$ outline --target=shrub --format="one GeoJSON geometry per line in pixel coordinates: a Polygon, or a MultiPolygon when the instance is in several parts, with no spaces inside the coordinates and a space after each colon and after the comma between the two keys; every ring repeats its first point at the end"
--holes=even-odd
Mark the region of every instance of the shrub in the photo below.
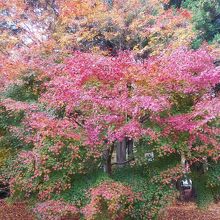
{"type": "Polygon", "coordinates": [[[111,219],[113,220],[120,219],[124,219],[124,218],[132,213],[134,203],[137,198],[138,200],[138,196],[134,194],[130,187],[125,186],[122,184],[117,182],[107,181],[92,189],[90,191],[91,200],[89,204],[84,207],[83,211],[84,215],[87,220],[111,219]]]}
{"type": "MultiPolygon", "coordinates": [[[[158,182],[153,181],[153,177],[157,176],[159,180],[159,176],[161,167],[158,167],[162,165],[163,169],[167,169],[164,165],[163,161],[159,160],[157,166],[148,164],[145,166],[125,167],[121,169],[116,170],[113,174],[113,179],[119,181],[123,184],[129,185],[135,193],[140,194],[141,200],[136,201],[132,212],[131,219],[135,219],[148,220],[157,219],[158,213],[160,210],[172,203],[176,196],[176,192],[174,188],[170,188],[170,185],[167,185],[158,181],[158,182]]],[[[171,160],[171,158],[168,159],[171,160]]]]}
{"type": "Polygon", "coordinates": [[[207,187],[210,188],[213,194],[215,199],[218,200],[220,200],[220,163],[215,163],[217,164],[212,164],[209,169],[207,175],[207,187]]]}

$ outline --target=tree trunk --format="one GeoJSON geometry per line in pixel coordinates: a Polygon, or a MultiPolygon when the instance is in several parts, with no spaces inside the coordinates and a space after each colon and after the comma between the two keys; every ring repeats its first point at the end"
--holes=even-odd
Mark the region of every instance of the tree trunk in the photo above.
{"type": "Polygon", "coordinates": [[[204,159],[203,167],[203,171],[205,174],[208,170],[208,160],[206,156],[204,159]]]}
{"type": "Polygon", "coordinates": [[[127,143],[128,155],[128,160],[133,159],[134,158],[133,149],[134,142],[133,139],[129,139],[131,140],[127,139],[127,143]]]}
{"type": "Polygon", "coordinates": [[[126,160],[126,141],[125,137],[122,141],[117,143],[116,150],[116,162],[118,163],[118,167],[122,167],[125,165],[123,164],[126,160]]]}
{"type": "Polygon", "coordinates": [[[103,158],[104,162],[103,167],[104,172],[108,174],[109,175],[113,174],[112,173],[112,163],[111,165],[112,154],[114,149],[114,145],[111,146],[111,147],[104,150],[103,153],[103,158]]]}

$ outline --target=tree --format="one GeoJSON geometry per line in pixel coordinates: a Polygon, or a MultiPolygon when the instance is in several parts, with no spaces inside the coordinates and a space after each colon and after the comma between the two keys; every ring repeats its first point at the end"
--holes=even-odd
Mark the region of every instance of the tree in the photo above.
{"type": "MultiPolygon", "coordinates": [[[[121,166],[128,163],[139,164],[137,153],[143,154],[153,151],[157,160],[161,161],[164,156],[175,155],[178,160],[177,167],[166,160],[166,166],[171,168],[160,174],[160,182],[167,183],[178,178],[186,172],[185,162],[188,161],[187,171],[197,163],[219,163],[219,97],[216,87],[220,81],[219,67],[214,66],[215,54],[209,46],[194,50],[189,48],[196,35],[192,30],[191,12],[184,9],[175,9],[171,7],[167,10],[163,9],[162,1],[150,0],[148,5],[145,1],[132,0],[128,1],[83,1],[16,1],[12,4],[0,2],[6,13],[1,13],[1,19],[6,18],[16,22],[16,32],[9,21],[2,30],[3,34],[1,40],[1,58],[4,62],[0,65],[1,101],[1,117],[4,136],[13,134],[21,141],[20,148],[11,163],[10,184],[13,198],[28,198],[34,196],[48,204],[57,205],[69,213],[78,214],[77,209],[70,205],[65,208],[66,203],[53,201],[55,195],[65,191],[69,192],[71,186],[75,184],[77,177],[99,169],[101,163],[106,172],[111,175],[113,163],[121,166]],[[145,149],[139,153],[139,147],[133,148],[133,143],[143,139],[145,149]],[[4,119],[15,119],[17,116],[19,120],[15,123],[7,123],[4,119]],[[117,153],[116,164],[111,160],[115,149],[117,153]]],[[[88,208],[97,199],[115,190],[104,183],[92,191],[97,192],[88,208]]],[[[52,206],[41,210],[43,215],[47,216],[48,212],[56,212],[52,206]]],[[[111,205],[114,198],[103,202],[111,205]]],[[[120,189],[126,189],[120,184],[115,184],[120,189]]],[[[171,1],[178,6],[177,1],[171,1]]],[[[62,211],[56,214],[63,215],[62,211]]]]}
{"type": "Polygon", "coordinates": [[[219,31],[220,25],[219,21],[220,9],[220,5],[219,1],[217,1],[213,0],[213,1],[200,0],[192,1],[188,0],[184,2],[184,7],[186,7],[193,11],[194,14],[193,19],[194,25],[195,27],[198,32],[198,37],[200,41],[205,41],[203,40],[209,41],[213,41],[213,39],[217,41],[219,37],[219,31]]]}

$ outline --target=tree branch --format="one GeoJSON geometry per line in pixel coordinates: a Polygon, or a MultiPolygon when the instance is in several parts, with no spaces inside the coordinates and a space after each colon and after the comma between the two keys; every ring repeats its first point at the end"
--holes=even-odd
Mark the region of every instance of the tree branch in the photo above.
{"type": "Polygon", "coordinates": [[[122,162],[119,163],[119,162],[112,163],[111,165],[122,165],[128,163],[129,163],[135,160],[133,157],[132,159],[122,162]]]}

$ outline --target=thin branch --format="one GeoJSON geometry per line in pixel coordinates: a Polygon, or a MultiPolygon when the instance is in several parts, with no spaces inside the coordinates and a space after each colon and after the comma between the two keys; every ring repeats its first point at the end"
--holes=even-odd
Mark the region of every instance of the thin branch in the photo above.
{"type": "Polygon", "coordinates": [[[79,122],[74,118],[72,118],[76,124],[83,128],[84,128],[84,125],[79,122]]]}
{"type": "Polygon", "coordinates": [[[4,55],[10,56],[9,52],[5,51],[0,48],[0,52],[4,55]]]}

